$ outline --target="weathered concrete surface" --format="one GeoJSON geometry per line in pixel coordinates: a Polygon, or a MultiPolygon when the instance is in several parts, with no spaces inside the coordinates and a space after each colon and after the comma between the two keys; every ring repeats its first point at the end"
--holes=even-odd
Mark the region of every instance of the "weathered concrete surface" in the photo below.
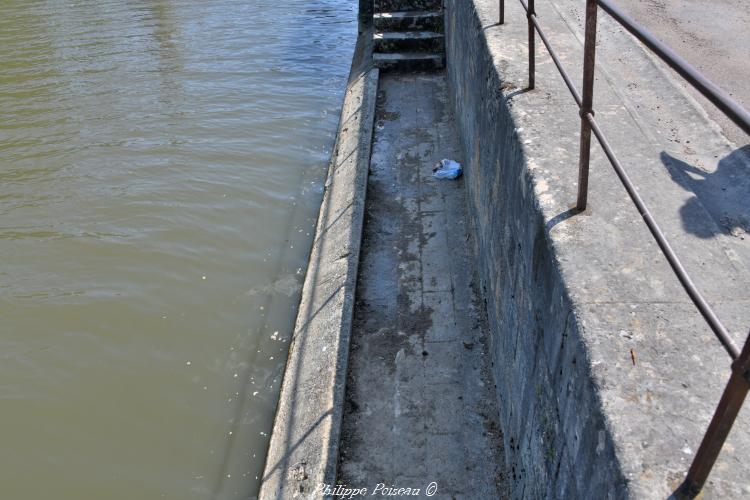
{"type": "Polygon", "coordinates": [[[374,0],[374,7],[376,12],[414,11],[415,10],[428,11],[442,8],[443,0],[374,0]]]}
{"type": "MultiPolygon", "coordinates": [[[[260,499],[320,498],[315,491],[318,484],[335,482],[341,420],[361,237],[378,77],[378,70],[362,66],[355,59],[352,75],[345,95],[337,141],[330,165],[299,309],[291,344],[260,491],[260,499]]],[[[369,40],[372,36],[368,32],[361,37],[356,57],[362,58],[367,51],[361,45],[362,40],[369,40]]]]}
{"type": "MultiPolygon", "coordinates": [[[[481,292],[487,302],[495,376],[512,492],[514,498],[665,498],[679,485],[708,424],[729,375],[729,359],[686,296],[598,147],[594,145],[588,214],[576,215],[570,210],[576,192],[579,121],[576,107],[550,59],[541,48],[537,60],[537,89],[526,92],[527,25],[519,2],[506,2],[506,25],[497,27],[497,0],[455,0],[446,2],[446,36],[449,84],[455,106],[473,230],[476,236],[481,292]]],[[[695,281],[740,343],[750,328],[750,240],[747,236],[750,207],[748,167],[744,152],[735,148],[687,94],[611,20],[601,18],[597,54],[599,63],[595,96],[596,117],[695,281]]],[[[706,498],[740,498],[750,496],[750,418],[745,407],[706,487],[706,498]]],[[[542,24],[572,76],[582,74],[582,1],[557,0],[536,7],[542,24]]]]}
{"type": "Polygon", "coordinates": [[[443,32],[443,15],[442,10],[432,11],[419,11],[409,10],[409,11],[378,13],[374,14],[373,19],[374,29],[378,31],[424,31],[443,32]]]}
{"type": "MultiPolygon", "coordinates": [[[[746,0],[714,0],[710,2],[699,0],[618,0],[618,5],[681,55],[718,85],[727,90],[734,99],[746,108],[750,108],[750,32],[750,11],[746,0]]],[[[691,87],[685,84],[689,91],[706,109],[709,116],[721,126],[724,134],[737,145],[747,145],[750,138],[691,87]]]]}
{"type": "Polygon", "coordinates": [[[380,0],[375,2],[375,14],[373,20],[374,33],[373,44],[373,63],[382,70],[406,71],[410,72],[443,68],[445,52],[443,26],[442,0],[380,0]]]}
{"type": "Polygon", "coordinates": [[[433,481],[437,486],[436,498],[487,499],[505,497],[506,487],[502,471],[503,451],[489,354],[484,306],[476,292],[477,281],[466,217],[466,200],[463,180],[436,180],[431,171],[437,161],[444,158],[461,160],[443,75],[381,76],[367,203],[365,229],[357,294],[338,480],[350,487],[372,489],[379,483],[407,488],[421,488],[421,498],[427,498],[425,488],[433,481]]]}
{"type": "Polygon", "coordinates": [[[374,34],[374,50],[381,53],[410,52],[417,52],[440,53],[444,52],[444,37],[442,33],[431,31],[395,31],[391,32],[380,32],[374,34]]]}

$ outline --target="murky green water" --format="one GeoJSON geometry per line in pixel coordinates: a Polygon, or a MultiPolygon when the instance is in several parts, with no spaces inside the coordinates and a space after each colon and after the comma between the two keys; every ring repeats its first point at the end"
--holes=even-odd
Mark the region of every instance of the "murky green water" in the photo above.
{"type": "Polygon", "coordinates": [[[245,498],[256,494],[298,296],[356,34],[356,3],[352,0],[0,0],[0,499],[174,499],[245,498]]]}

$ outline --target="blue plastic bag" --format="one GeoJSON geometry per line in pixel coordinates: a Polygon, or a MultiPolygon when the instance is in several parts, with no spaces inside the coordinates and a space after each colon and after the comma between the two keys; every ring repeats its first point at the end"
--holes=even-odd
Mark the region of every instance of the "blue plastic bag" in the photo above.
{"type": "Polygon", "coordinates": [[[439,179],[455,179],[462,175],[462,168],[459,162],[447,159],[442,159],[433,169],[433,176],[439,179]]]}

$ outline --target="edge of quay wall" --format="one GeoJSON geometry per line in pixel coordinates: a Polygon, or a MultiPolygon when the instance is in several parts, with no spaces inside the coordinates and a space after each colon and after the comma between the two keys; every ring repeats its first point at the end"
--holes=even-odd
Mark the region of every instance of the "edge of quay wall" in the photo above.
{"type": "Polygon", "coordinates": [[[359,259],[379,71],[369,64],[369,35],[366,28],[361,29],[344,98],[337,136],[330,163],[296,321],[291,341],[259,495],[259,499],[319,498],[316,489],[319,484],[335,484],[356,283],[359,259]]]}
{"type": "MultiPolygon", "coordinates": [[[[730,360],[688,299],[593,138],[590,210],[580,215],[570,209],[576,197],[579,121],[577,108],[537,36],[537,89],[526,91],[527,65],[526,19],[518,1],[506,1],[506,24],[497,26],[497,0],[445,0],[447,69],[465,169],[468,202],[481,283],[491,328],[493,361],[512,498],[667,498],[680,485],[728,379],[730,360]]],[[[712,154],[701,168],[716,170],[716,159],[734,150],[715,125],[641,47],[604,18],[600,23],[602,57],[619,54],[638,70],[639,92],[621,89],[631,78],[597,68],[595,106],[612,142],[638,180],[639,187],[698,284],[741,344],[749,326],[747,244],[714,226],[699,226],[712,238],[698,238],[689,230],[699,224],[713,224],[707,199],[673,190],[679,175],[659,160],[664,122],[672,125],[673,147],[688,145],[712,154]],[[694,209],[695,218],[681,218],[683,204],[694,209]]],[[[741,498],[750,494],[748,409],[746,404],[704,490],[706,497],[741,498]]],[[[570,73],[581,75],[582,43],[576,24],[564,18],[575,10],[570,0],[559,0],[556,6],[545,4],[540,20],[570,73]]]]}

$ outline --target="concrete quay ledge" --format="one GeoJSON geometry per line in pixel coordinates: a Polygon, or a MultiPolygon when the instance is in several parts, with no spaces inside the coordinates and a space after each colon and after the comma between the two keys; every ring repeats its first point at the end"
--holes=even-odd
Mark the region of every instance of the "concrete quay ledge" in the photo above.
{"type": "MultiPolygon", "coordinates": [[[[445,2],[448,81],[456,111],[480,276],[492,334],[493,359],[512,498],[667,498],[679,486],[703,436],[729,376],[730,360],[685,294],[596,142],[593,147],[588,211],[580,215],[570,209],[576,198],[579,117],[573,100],[538,37],[536,89],[527,90],[527,19],[518,1],[506,1],[506,24],[497,26],[497,0],[449,0],[445,2]]],[[[641,46],[601,12],[599,22],[594,106],[601,126],[696,283],[741,345],[750,327],[749,182],[747,152],[726,140],[700,107],[641,46]]],[[[744,406],[704,490],[704,498],[747,498],[750,494],[750,410],[744,406]]],[[[582,75],[583,1],[556,0],[537,5],[539,19],[570,75],[582,75]]]]}
{"type": "Polygon", "coordinates": [[[330,164],[296,322],[291,342],[259,495],[260,499],[320,498],[319,484],[335,484],[339,441],[357,272],[359,260],[369,162],[379,70],[369,66],[365,57],[368,51],[364,40],[370,37],[366,34],[360,37],[350,78],[345,94],[337,138],[330,164]]]}

